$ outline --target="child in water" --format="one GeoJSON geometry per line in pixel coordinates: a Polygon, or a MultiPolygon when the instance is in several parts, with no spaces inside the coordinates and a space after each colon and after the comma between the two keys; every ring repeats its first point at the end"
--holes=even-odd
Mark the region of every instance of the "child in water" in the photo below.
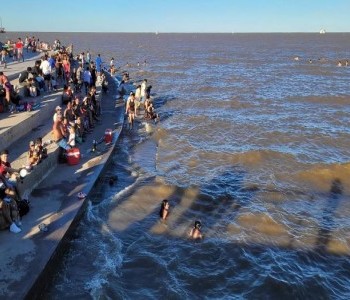
{"type": "Polygon", "coordinates": [[[199,221],[195,221],[194,227],[191,230],[189,234],[190,238],[195,239],[202,239],[203,237],[200,230],[201,228],[201,222],[199,221]]]}

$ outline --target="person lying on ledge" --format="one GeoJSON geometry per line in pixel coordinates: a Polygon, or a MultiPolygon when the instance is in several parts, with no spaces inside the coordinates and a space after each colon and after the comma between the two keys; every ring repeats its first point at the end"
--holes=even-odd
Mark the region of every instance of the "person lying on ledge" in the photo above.
{"type": "Polygon", "coordinates": [[[67,141],[65,137],[65,134],[62,121],[63,116],[60,114],[58,114],[56,118],[56,120],[53,125],[53,133],[52,131],[54,141],[57,145],[65,150],[67,150],[71,148],[67,143],[67,141]]]}

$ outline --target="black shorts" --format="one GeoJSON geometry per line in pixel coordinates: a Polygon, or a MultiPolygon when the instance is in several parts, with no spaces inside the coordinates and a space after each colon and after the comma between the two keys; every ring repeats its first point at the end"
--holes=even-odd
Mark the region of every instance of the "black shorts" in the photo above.
{"type": "Polygon", "coordinates": [[[50,81],[51,77],[51,74],[46,74],[48,75],[43,75],[44,80],[46,81],[50,81]]]}

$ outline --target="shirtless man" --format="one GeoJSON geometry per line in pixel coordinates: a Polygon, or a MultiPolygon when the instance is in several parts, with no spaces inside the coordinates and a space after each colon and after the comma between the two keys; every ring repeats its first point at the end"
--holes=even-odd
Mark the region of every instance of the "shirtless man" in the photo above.
{"type": "Polygon", "coordinates": [[[65,134],[62,121],[62,115],[60,114],[58,114],[56,118],[56,120],[53,125],[53,137],[56,144],[60,147],[66,150],[70,149],[71,148],[67,143],[67,141],[64,134],[65,134]]]}
{"type": "Polygon", "coordinates": [[[189,234],[190,238],[194,239],[194,240],[198,239],[202,239],[203,237],[201,231],[200,232],[201,226],[201,222],[199,221],[195,221],[194,227],[191,230],[189,234]]]}

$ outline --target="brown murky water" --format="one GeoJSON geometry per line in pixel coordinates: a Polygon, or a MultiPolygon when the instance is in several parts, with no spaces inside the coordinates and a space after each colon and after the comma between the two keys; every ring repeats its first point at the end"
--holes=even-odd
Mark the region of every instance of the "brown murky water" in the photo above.
{"type": "Polygon", "coordinates": [[[337,67],[337,63],[349,59],[350,34],[79,34],[39,34],[42,40],[58,37],[64,43],[73,42],[77,51],[91,50],[94,57],[98,51],[107,63],[112,55],[120,67],[128,69],[134,82],[147,78],[151,84],[156,108],[162,118],[158,125],[140,123],[133,132],[124,131],[107,176],[118,174],[119,180],[115,186],[98,185],[92,206],[81,225],[58,274],[46,294],[52,298],[136,299],[153,298],[184,299],[188,298],[297,299],[348,299],[350,295],[350,163],[350,105],[349,67],[337,67]],[[187,240],[187,233],[196,218],[202,221],[205,238],[200,244],[187,240]],[[157,216],[160,202],[164,197],[171,201],[171,214],[166,224],[160,223],[157,216]]]}

